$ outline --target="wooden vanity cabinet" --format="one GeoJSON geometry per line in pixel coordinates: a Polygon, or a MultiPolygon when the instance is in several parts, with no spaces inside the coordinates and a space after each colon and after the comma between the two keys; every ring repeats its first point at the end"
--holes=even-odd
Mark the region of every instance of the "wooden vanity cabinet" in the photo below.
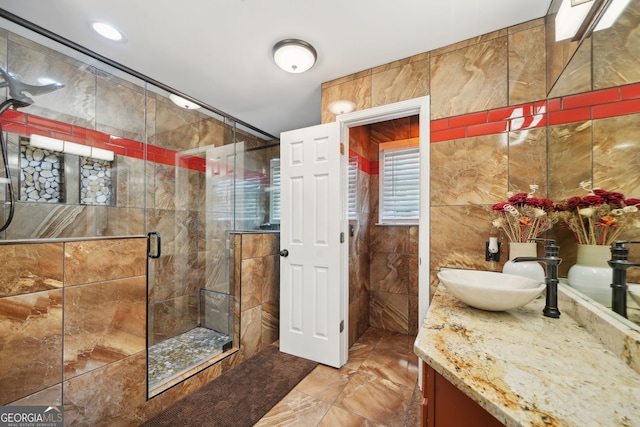
{"type": "Polygon", "coordinates": [[[422,386],[423,398],[421,406],[421,427],[458,427],[463,426],[486,427],[499,427],[504,425],[446,379],[436,372],[426,363],[422,360],[423,368],[422,386]]]}

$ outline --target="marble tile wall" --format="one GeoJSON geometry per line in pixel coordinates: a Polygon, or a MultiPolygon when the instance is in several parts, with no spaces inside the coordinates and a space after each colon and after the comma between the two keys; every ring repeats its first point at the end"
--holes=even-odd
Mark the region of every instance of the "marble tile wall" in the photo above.
{"type": "Polygon", "coordinates": [[[161,394],[147,401],[146,356],[146,238],[121,238],[44,243],[0,244],[0,254],[6,256],[8,269],[0,285],[0,405],[64,405],[65,425],[135,426],[211,381],[278,339],[279,277],[279,235],[274,233],[261,234],[236,234],[232,249],[239,255],[235,270],[238,274],[237,295],[244,295],[245,299],[236,298],[236,315],[243,323],[243,335],[238,350],[214,365],[208,367],[161,394]]]}
{"type": "MultiPolygon", "coordinates": [[[[418,307],[417,258],[417,226],[377,226],[378,218],[378,196],[379,180],[378,170],[373,170],[371,177],[371,187],[375,189],[370,200],[369,238],[368,243],[370,254],[370,314],[369,319],[370,325],[394,332],[409,334],[417,334],[417,323],[409,321],[417,312],[418,307]]],[[[372,161],[378,161],[379,147],[380,143],[419,137],[419,125],[417,115],[370,125],[370,155],[372,161]]]]}
{"type": "MultiPolygon", "coordinates": [[[[40,126],[39,118],[55,121],[54,131],[63,133],[76,128],[80,134],[65,135],[65,139],[75,142],[98,144],[98,132],[118,138],[130,138],[144,142],[144,110],[145,91],[142,84],[137,85],[99,70],[92,66],[43,46],[26,38],[3,30],[1,37],[7,46],[5,63],[11,71],[28,81],[36,81],[45,69],[49,77],[65,84],[63,89],[39,97],[33,105],[20,111],[33,115],[31,125],[40,126]]],[[[144,234],[144,161],[134,157],[119,156],[113,166],[116,200],[110,207],[101,207],[77,205],[36,205],[32,203],[18,203],[16,209],[16,220],[4,234],[5,239],[87,237],[106,235],[144,234]]],[[[24,126],[17,125],[7,128],[11,132],[28,135],[24,126]]],[[[10,156],[17,148],[17,143],[11,143],[10,156]]],[[[13,175],[17,180],[18,173],[17,168],[13,175]]]]}
{"type": "Polygon", "coordinates": [[[279,339],[279,288],[280,282],[279,233],[241,233],[233,234],[234,250],[237,256],[235,263],[235,283],[240,283],[241,293],[239,304],[240,310],[240,347],[245,358],[249,358],[279,339]]]}
{"type": "Polygon", "coordinates": [[[593,69],[593,89],[598,89],[618,86],[640,81],[640,70],[638,66],[638,60],[639,54],[637,46],[637,40],[638,26],[640,22],[640,1],[634,0],[629,3],[611,28],[594,32],[591,37],[592,41],[591,45],[593,69]]]}
{"type": "MultiPolygon", "coordinates": [[[[620,86],[638,81],[636,55],[628,51],[640,20],[638,1],[634,1],[621,19],[622,26],[614,31],[614,42],[599,33],[586,46],[586,50],[579,50],[553,91],[552,96],[564,96],[612,86],[617,87],[570,99],[547,99],[546,67],[569,59],[557,57],[568,49],[548,49],[545,34],[548,29],[543,18],[525,23],[322,84],[322,122],[335,120],[326,107],[332,100],[345,99],[354,102],[359,110],[422,95],[431,95],[431,186],[430,254],[431,284],[435,282],[435,272],[442,266],[500,271],[503,263],[487,263],[484,259],[484,243],[495,232],[490,225],[488,207],[506,197],[507,192],[525,190],[533,183],[540,185],[539,193],[557,199],[575,195],[580,181],[592,179],[596,186],[622,192],[630,198],[640,194],[637,177],[637,127],[639,111],[636,86],[620,86]],[[492,123],[492,114],[499,116],[519,105],[533,116],[514,119],[510,124],[492,123]],[[387,87],[371,90],[376,73],[389,73],[393,68],[396,79],[382,79],[387,87]],[[428,72],[424,75],[405,67],[419,61],[428,61],[428,72]],[[463,120],[466,131],[455,128],[463,120]],[[617,70],[609,77],[603,70],[617,70]]],[[[560,268],[563,275],[575,260],[575,243],[561,230],[550,234],[559,240],[564,261],[560,268]]],[[[631,280],[638,280],[638,273],[630,270],[631,280]]],[[[637,233],[631,232],[626,237],[637,239],[637,233]]],[[[409,318],[409,325],[417,323],[418,318],[409,318]]],[[[501,261],[508,255],[504,247],[501,261]]],[[[372,179],[372,197],[376,185],[372,179]]],[[[391,303],[387,309],[396,311],[391,303]]]]}
{"type": "Polygon", "coordinates": [[[353,227],[353,232],[349,239],[349,333],[348,342],[350,348],[367,329],[369,325],[370,290],[369,269],[370,271],[369,231],[371,187],[370,172],[371,147],[370,140],[370,130],[366,125],[350,129],[349,136],[350,157],[356,157],[358,162],[356,218],[349,221],[351,227],[353,227]]]}
{"type": "Polygon", "coordinates": [[[417,227],[398,226],[394,227],[376,225],[378,212],[378,143],[418,137],[418,117],[409,117],[366,126],[356,127],[350,130],[350,154],[357,156],[360,163],[358,182],[358,218],[349,222],[355,229],[350,241],[349,300],[349,344],[353,344],[369,326],[376,326],[390,331],[415,334],[418,330],[409,324],[409,320],[417,310],[418,299],[417,282],[417,227]]]}
{"type": "Polygon", "coordinates": [[[408,334],[417,334],[417,323],[411,326],[408,319],[417,314],[418,299],[417,272],[418,263],[417,252],[417,244],[418,230],[417,226],[372,226],[369,242],[371,254],[370,278],[371,284],[369,325],[386,330],[408,334]]]}
{"type": "Polygon", "coordinates": [[[73,241],[71,242],[8,244],[0,246],[0,252],[8,255],[9,273],[3,277],[3,292],[0,298],[0,341],[0,384],[0,404],[37,401],[63,402],[61,384],[138,354],[145,355],[146,343],[146,240],[142,238],[73,241]]]}

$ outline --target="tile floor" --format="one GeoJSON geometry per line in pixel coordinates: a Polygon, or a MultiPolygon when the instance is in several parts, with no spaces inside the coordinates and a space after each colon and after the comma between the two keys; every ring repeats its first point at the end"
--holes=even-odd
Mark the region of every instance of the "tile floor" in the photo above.
{"type": "Polygon", "coordinates": [[[418,376],[418,358],[413,352],[414,337],[385,331],[370,327],[350,349],[348,363],[340,369],[319,365],[304,379],[281,401],[255,425],[260,427],[282,426],[311,427],[315,426],[340,427],[362,426],[389,427],[419,427],[419,417],[420,391],[417,386],[418,376]]]}

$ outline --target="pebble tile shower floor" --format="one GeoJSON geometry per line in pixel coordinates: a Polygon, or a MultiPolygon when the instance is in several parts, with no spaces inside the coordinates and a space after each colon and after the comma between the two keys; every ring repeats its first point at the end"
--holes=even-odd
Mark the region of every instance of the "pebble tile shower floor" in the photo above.
{"type": "Polygon", "coordinates": [[[198,327],[150,347],[148,351],[148,377],[149,388],[153,389],[197,364],[222,353],[224,345],[231,341],[229,336],[206,328],[198,327]]]}

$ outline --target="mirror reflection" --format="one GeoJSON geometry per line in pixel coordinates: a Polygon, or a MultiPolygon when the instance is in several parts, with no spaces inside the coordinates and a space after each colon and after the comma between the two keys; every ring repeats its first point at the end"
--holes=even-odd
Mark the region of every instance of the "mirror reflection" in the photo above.
{"type": "MultiPolygon", "coordinates": [[[[597,187],[608,191],[621,193],[628,197],[640,197],[640,185],[640,114],[633,113],[639,95],[634,84],[640,81],[640,0],[609,0],[599,5],[596,1],[585,2],[599,12],[578,30],[584,32],[563,40],[555,40],[556,14],[563,1],[554,1],[547,19],[548,55],[549,107],[552,112],[555,104],[561,102],[564,108],[579,97],[587,97],[598,107],[582,109],[587,113],[583,120],[561,125],[550,124],[548,128],[549,156],[549,196],[555,201],[578,195],[585,196],[586,192],[580,193],[580,183],[590,181],[597,187]],[[554,68],[564,64],[557,80],[553,80],[554,68]]],[[[561,276],[571,276],[569,269],[576,263],[580,249],[573,234],[565,228],[553,232],[562,249],[563,262],[560,267],[561,276]]],[[[628,318],[640,325],[639,292],[640,269],[634,267],[626,270],[626,281],[631,285],[627,300],[629,307],[628,318]]],[[[631,262],[640,262],[640,245],[626,245],[629,251],[628,258],[631,262]]],[[[633,228],[619,237],[624,240],[640,240],[640,229],[633,228]]],[[[589,296],[611,308],[609,292],[602,300],[596,295],[589,296]]],[[[580,115],[581,108],[577,107],[570,113],[580,115]]]]}

